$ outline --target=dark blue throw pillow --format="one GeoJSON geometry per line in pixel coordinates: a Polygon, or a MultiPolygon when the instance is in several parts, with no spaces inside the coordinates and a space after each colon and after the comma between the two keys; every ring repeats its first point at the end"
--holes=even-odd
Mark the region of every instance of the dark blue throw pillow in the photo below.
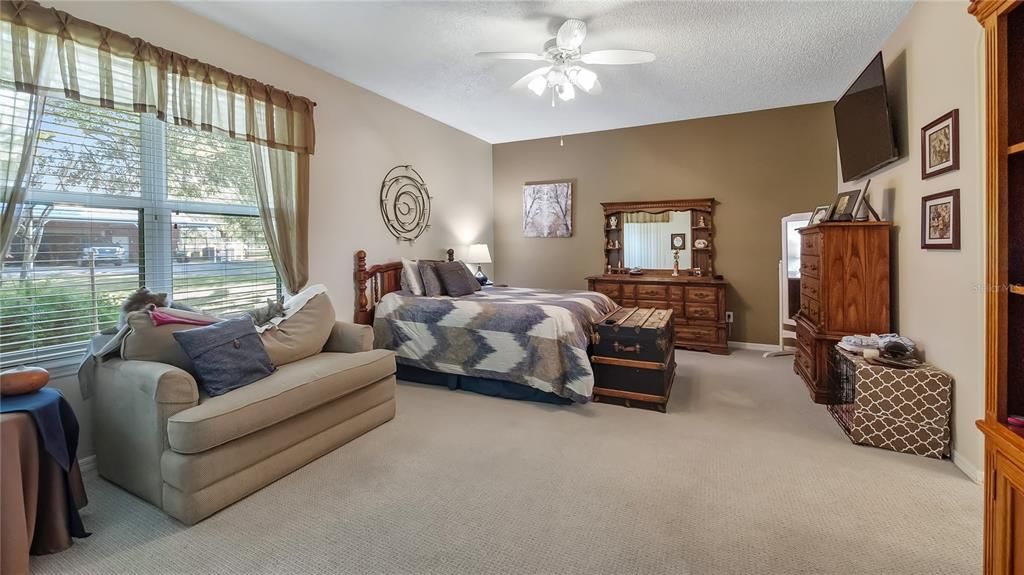
{"type": "Polygon", "coordinates": [[[198,382],[211,398],[257,381],[273,373],[275,369],[255,328],[250,317],[246,317],[224,321],[198,328],[174,332],[173,336],[194,364],[198,382]]]}

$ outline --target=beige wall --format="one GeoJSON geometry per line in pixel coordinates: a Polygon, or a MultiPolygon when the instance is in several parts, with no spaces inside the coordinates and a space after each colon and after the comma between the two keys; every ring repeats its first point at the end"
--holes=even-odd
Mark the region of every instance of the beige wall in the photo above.
{"type": "Polygon", "coordinates": [[[778,262],[781,256],[780,218],[790,214],[807,211],[832,199],[836,177],[835,133],[830,103],[801,106],[564,137],[564,148],[556,138],[495,145],[493,154],[495,223],[495,281],[517,285],[552,288],[585,288],[585,276],[600,273],[603,267],[601,202],[714,197],[719,203],[716,208],[715,270],[729,280],[728,309],[736,314],[730,339],[758,343],[778,343],[778,262]],[[561,178],[574,178],[575,232],[569,239],[524,238],[522,232],[522,183],[561,178]]]}
{"type": "MultiPolygon", "coordinates": [[[[311,162],[310,266],[311,281],[327,285],[339,318],[351,319],[354,306],[353,255],[358,248],[367,250],[371,262],[391,261],[401,256],[442,256],[444,249],[481,241],[492,245],[491,145],[422,115],[166,2],[44,2],[74,15],[309,98],[316,101],[317,151],[311,162]],[[423,175],[434,198],[431,227],[414,246],[398,245],[382,223],[377,202],[381,179],[392,166],[410,163],[423,175]]],[[[87,406],[82,404],[74,377],[64,377],[55,382],[70,398],[84,424],[82,456],[92,453],[87,406]]]]}
{"type": "MultiPolygon", "coordinates": [[[[900,162],[869,176],[876,198],[880,190],[893,190],[894,206],[896,278],[894,292],[897,329],[923,347],[928,360],[951,373],[956,378],[954,412],[954,461],[969,475],[978,479],[983,465],[982,436],[973,423],[983,416],[983,363],[984,347],[983,322],[984,242],[984,213],[983,150],[984,135],[983,65],[984,57],[982,27],[967,12],[967,2],[919,2],[882,47],[899,145],[903,156],[900,162]],[[961,148],[960,170],[922,181],[920,171],[920,128],[954,108],[959,108],[961,148]],[[920,250],[921,196],[960,188],[962,233],[960,251],[920,250]]],[[[853,189],[859,182],[838,185],[840,190],[853,189]]]]}

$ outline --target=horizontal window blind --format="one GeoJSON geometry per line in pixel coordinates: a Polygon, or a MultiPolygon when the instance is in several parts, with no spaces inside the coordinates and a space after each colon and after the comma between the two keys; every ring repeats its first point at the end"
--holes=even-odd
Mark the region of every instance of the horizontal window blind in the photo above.
{"type": "Polygon", "coordinates": [[[129,209],[101,209],[65,204],[47,204],[24,205],[19,231],[0,274],[0,361],[3,365],[42,361],[80,352],[84,342],[101,328],[117,324],[120,302],[140,285],[140,211],[129,209]]]}
{"type": "Polygon", "coordinates": [[[176,213],[172,216],[174,253],[172,280],[175,301],[214,315],[220,315],[249,309],[265,303],[267,299],[277,299],[280,293],[278,277],[268,250],[259,218],[255,216],[231,216],[197,213],[176,213]]]}
{"type": "MultiPolygon", "coordinates": [[[[0,366],[41,362],[81,354],[89,338],[101,329],[116,326],[123,299],[140,286],[170,293],[173,300],[217,316],[248,309],[281,296],[281,287],[267,247],[257,209],[248,143],[188,128],[166,125],[151,115],[115,111],[53,97],[45,99],[32,172],[28,179],[28,198],[10,253],[0,268],[0,366]]],[[[0,91],[0,167],[5,178],[12,178],[20,161],[21,144],[11,127],[27,113],[27,97],[0,91]]]]}

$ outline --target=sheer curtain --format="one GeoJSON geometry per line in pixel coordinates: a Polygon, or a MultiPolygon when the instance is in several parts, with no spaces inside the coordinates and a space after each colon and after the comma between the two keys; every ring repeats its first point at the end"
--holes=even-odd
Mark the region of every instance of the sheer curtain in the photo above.
{"type": "Polygon", "coordinates": [[[40,95],[18,93],[13,91],[0,89],[0,99],[11,99],[11,107],[3,106],[4,110],[12,110],[9,117],[5,114],[0,115],[0,136],[8,140],[10,153],[8,157],[0,158],[0,177],[3,186],[0,198],[0,268],[9,251],[12,241],[17,231],[22,207],[26,198],[27,185],[33,163],[35,147],[45,98],[40,95]]]}
{"type": "Polygon", "coordinates": [[[268,246],[276,268],[289,293],[294,294],[301,290],[308,281],[308,155],[268,147],[253,143],[250,147],[256,186],[258,206],[268,246]]]}

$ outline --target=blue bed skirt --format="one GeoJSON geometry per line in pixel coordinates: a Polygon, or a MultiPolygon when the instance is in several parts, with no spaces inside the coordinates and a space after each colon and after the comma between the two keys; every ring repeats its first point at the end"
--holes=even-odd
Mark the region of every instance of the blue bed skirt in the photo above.
{"type": "Polygon", "coordinates": [[[505,381],[454,374],[436,372],[416,367],[398,364],[396,377],[401,380],[433,385],[446,386],[451,390],[460,389],[485,395],[510,399],[565,405],[573,403],[570,399],[564,398],[550,392],[546,392],[521,384],[505,381]]]}

